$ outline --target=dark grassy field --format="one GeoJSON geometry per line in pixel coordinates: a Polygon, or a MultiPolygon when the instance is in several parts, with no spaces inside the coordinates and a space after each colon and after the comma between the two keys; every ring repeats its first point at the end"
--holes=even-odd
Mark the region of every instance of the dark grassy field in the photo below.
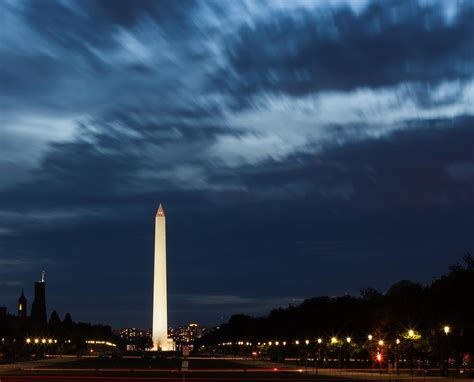
{"type": "MultiPolygon", "coordinates": [[[[116,368],[127,369],[144,369],[181,370],[182,361],[178,358],[158,358],[154,359],[150,357],[148,358],[86,358],[61,364],[61,368],[70,369],[80,368],[85,369],[112,369],[116,368]]],[[[192,359],[188,361],[188,369],[229,369],[242,368],[245,367],[233,361],[210,359],[192,359]]]]}
{"type": "Polygon", "coordinates": [[[268,369],[255,367],[235,361],[212,359],[190,359],[189,364],[189,371],[185,372],[181,371],[181,359],[123,358],[83,358],[60,364],[22,370],[11,370],[2,376],[0,370],[0,382],[15,382],[39,380],[60,382],[68,380],[72,380],[77,382],[88,381],[175,381],[179,380],[212,381],[254,381],[279,380],[283,381],[304,380],[329,380],[333,378],[321,378],[301,372],[268,369]]]}

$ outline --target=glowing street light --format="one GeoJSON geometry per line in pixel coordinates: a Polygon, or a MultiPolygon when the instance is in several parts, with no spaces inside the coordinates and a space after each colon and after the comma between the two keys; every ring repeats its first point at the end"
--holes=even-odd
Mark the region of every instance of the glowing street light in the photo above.
{"type": "Polygon", "coordinates": [[[46,343],[46,339],[44,338],[40,341],[44,344],[46,343]]]}
{"type": "Polygon", "coordinates": [[[444,326],[443,331],[444,329],[444,331],[447,336],[450,332],[450,327],[448,326],[444,326]]]}
{"type": "Polygon", "coordinates": [[[414,330],[410,329],[408,332],[408,336],[410,337],[414,337],[414,330]]]}
{"type": "Polygon", "coordinates": [[[321,344],[322,343],[322,339],[320,338],[317,339],[318,344],[321,344]]]}
{"type": "Polygon", "coordinates": [[[397,338],[396,340],[396,344],[399,345],[400,343],[400,339],[397,338]]]}
{"type": "Polygon", "coordinates": [[[297,340],[295,342],[296,345],[299,345],[300,342],[297,340]]]}
{"type": "Polygon", "coordinates": [[[34,343],[38,344],[39,343],[39,339],[35,338],[34,341],[34,343]]]}
{"type": "Polygon", "coordinates": [[[370,333],[368,336],[368,340],[370,341],[374,338],[373,337],[370,333]]]}
{"type": "Polygon", "coordinates": [[[305,344],[308,345],[310,341],[309,340],[305,340],[305,344]]]}
{"type": "Polygon", "coordinates": [[[31,343],[31,339],[29,338],[27,338],[26,341],[26,343],[29,343],[27,344],[31,343]]]}
{"type": "Polygon", "coordinates": [[[382,346],[384,345],[384,341],[383,340],[379,340],[378,343],[381,347],[382,346]]]}
{"type": "Polygon", "coordinates": [[[332,337],[331,340],[331,344],[336,344],[337,342],[337,338],[336,337],[332,337]]]}
{"type": "Polygon", "coordinates": [[[346,338],[347,343],[351,343],[351,338],[349,337],[346,338]]]}

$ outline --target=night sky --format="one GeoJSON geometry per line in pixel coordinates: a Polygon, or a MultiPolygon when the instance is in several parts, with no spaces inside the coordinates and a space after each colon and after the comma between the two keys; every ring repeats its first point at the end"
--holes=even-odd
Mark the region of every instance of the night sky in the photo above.
{"type": "Polygon", "coordinates": [[[48,312],[71,313],[73,319],[122,326],[151,327],[154,216],[161,201],[167,215],[169,319],[171,326],[194,321],[215,326],[236,312],[257,315],[319,295],[359,294],[360,289],[371,286],[383,291],[402,278],[428,284],[474,248],[474,1],[236,1],[13,1],[0,1],[0,305],[14,312],[22,287],[31,304],[34,282],[39,279],[42,266],[46,269],[48,312]]]}

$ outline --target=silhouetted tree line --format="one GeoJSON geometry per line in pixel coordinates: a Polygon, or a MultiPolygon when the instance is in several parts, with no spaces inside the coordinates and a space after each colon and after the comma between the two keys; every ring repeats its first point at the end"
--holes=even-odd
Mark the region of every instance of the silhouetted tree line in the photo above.
{"type": "Polygon", "coordinates": [[[9,315],[0,318],[0,362],[16,360],[22,358],[41,357],[45,354],[81,354],[85,352],[86,348],[86,340],[93,340],[97,339],[111,341],[109,342],[119,343],[120,339],[112,330],[110,326],[93,324],[73,321],[71,316],[68,312],[62,321],[57,312],[53,311],[47,324],[45,325],[39,325],[29,318],[21,319],[17,316],[9,315]]]}
{"type": "Polygon", "coordinates": [[[394,356],[395,352],[404,352],[403,356],[441,363],[449,358],[457,367],[474,355],[474,258],[470,255],[465,255],[463,264],[452,266],[447,274],[425,286],[406,280],[396,283],[384,294],[372,288],[363,289],[360,296],[318,297],[306,300],[300,304],[273,310],[265,317],[252,317],[245,315],[233,315],[229,321],[200,339],[196,346],[214,347],[214,351],[239,352],[247,352],[258,349],[256,345],[266,342],[265,353],[278,347],[268,347],[268,341],[279,341],[280,349],[283,341],[288,344],[286,352],[295,354],[301,347],[294,347],[295,339],[303,342],[307,339],[311,340],[307,348],[308,352],[335,352],[340,364],[345,353],[371,359],[378,350],[394,356]],[[370,333],[375,341],[381,339],[385,341],[383,349],[378,349],[376,342],[372,349],[367,338],[370,333]],[[329,339],[334,337],[338,339],[339,346],[327,346],[329,339]],[[414,330],[421,336],[415,340],[407,334],[409,330],[414,330]],[[316,338],[324,340],[321,344],[317,344],[316,338]],[[446,326],[449,326],[449,334],[444,331],[446,326]],[[241,346],[235,344],[240,340],[241,346]]]}

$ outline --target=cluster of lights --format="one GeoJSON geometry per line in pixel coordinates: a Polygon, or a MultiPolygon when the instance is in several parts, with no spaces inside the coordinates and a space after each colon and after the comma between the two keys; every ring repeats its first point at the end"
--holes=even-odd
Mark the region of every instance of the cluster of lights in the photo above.
{"type": "MultiPolygon", "coordinates": [[[[259,342],[256,344],[259,346],[278,346],[281,344],[286,347],[287,341],[279,342],[281,341],[268,341],[268,343],[264,342],[263,343],[259,342]]],[[[406,336],[411,339],[418,339],[422,336],[412,329],[409,329],[406,336]]],[[[330,345],[335,345],[339,343],[338,337],[330,337],[330,345]]],[[[250,342],[239,341],[234,343],[237,345],[245,345],[250,346],[253,344],[250,342]]],[[[448,326],[444,326],[443,330],[446,335],[450,334],[451,328],[448,326]]],[[[227,342],[223,343],[219,343],[218,346],[228,346],[234,344],[231,342],[227,342]]],[[[384,346],[386,342],[382,339],[379,339],[377,342],[379,346],[384,346]]],[[[346,343],[352,343],[352,337],[346,337],[346,343]]],[[[315,341],[319,344],[323,344],[323,339],[319,338],[315,341]]],[[[367,337],[369,341],[372,341],[374,338],[370,333],[367,337]]],[[[398,337],[395,341],[396,345],[400,345],[401,341],[398,337]]],[[[300,341],[295,339],[294,344],[296,345],[300,345],[300,341]]],[[[308,339],[303,342],[308,345],[312,342],[308,339]]]]}
{"type": "Polygon", "coordinates": [[[55,344],[57,343],[57,339],[53,339],[49,338],[49,339],[44,338],[40,339],[41,338],[37,338],[31,339],[33,338],[27,338],[26,341],[27,344],[33,343],[36,344],[40,344],[38,343],[45,344],[55,344]]]}
{"type": "Polygon", "coordinates": [[[86,344],[103,345],[114,347],[118,346],[117,345],[113,343],[107,341],[97,340],[88,340],[87,339],[86,344]]]}

